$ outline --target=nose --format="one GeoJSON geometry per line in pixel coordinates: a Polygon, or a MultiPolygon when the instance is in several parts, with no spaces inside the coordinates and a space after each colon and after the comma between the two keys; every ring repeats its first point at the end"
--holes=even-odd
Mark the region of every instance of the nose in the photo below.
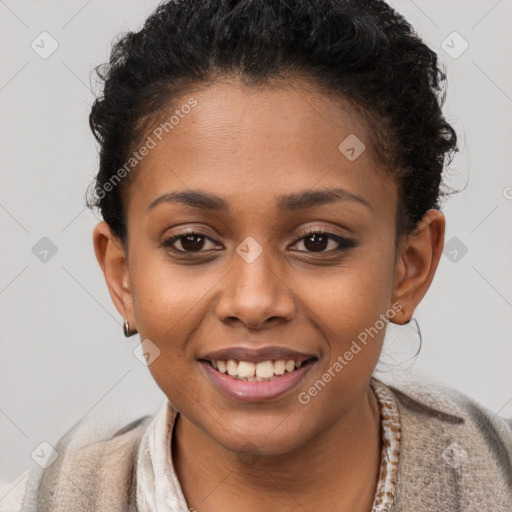
{"type": "Polygon", "coordinates": [[[292,293],[282,274],[280,276],[278,266],[273,262],[270,254],[264,250],[257,259],[249,263],[236,253],[233,266],[223,280],[222,293],[216,305],[216,315],[223,322],[232,324],[239,323],[250,329],[261,329],[266,327],[270,324],[289,321],[295,316],[296,306],[292,293]]]}

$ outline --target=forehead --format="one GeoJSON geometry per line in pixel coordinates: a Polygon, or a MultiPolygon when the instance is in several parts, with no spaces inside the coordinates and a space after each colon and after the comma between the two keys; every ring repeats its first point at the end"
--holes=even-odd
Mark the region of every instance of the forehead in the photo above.
{"type": "Polygon", "coordinates": [[[162,123],[147,134],[142,143],[151,140],[152,148],[138,165],[134,182],[129,191],[129,208],[142,212],[162,194],[187,189],[209,191],[236,206],[269,209],[282,205],[282,196],[307,189],[343,188],[353,194],[364,198],[371,204],[376,215],[382,215],[385,211],[394,212],[396,196],[395,184],[374,157],[372,143],[362,120],[348,103],[332,96],[324,94],[311,83],[299,79],[288,82],[278,81],[260,86],[247,86],[236,80],[226,80],[188,92],[174,100],[162,123]]]}

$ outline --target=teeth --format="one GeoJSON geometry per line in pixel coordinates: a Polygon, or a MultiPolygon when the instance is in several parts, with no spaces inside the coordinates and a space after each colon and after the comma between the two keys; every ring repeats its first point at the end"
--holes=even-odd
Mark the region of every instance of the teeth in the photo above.
{"type": "Polygon", "coordinates": [[[286,366],[286,362],[283,360],[279,360],[274,362],[274,374],[277,375],[281,375],[285,373],[286,366]]]}
{"type": "Polygon", "coordinates": [[[227,361],[227,371],[230,376],[236,376],[238,372],[238,364],[235,360],[231,359],[227,361]]]}
{"type": "Polygon", "coordinates": [[[295,369],[295,362],[292,360],[288,360],[286,363],[285,367],[286,371],[291,372],[295,369]]]}
{"type": "MultiPolygon", "coordinates": [[[[250,377],[254,377],[255,373],[255,367],[254,363],[245,361],[240,361],[238,365],[238,373],[237,371],[238,376],[243,377],[249,378],[250,377]]],[[[263,377],[263,375],[260,375],[258,371],[257,377],[263,377]]]]}
{"type": "Polygon", "coordinates": [[[262,378],[268,378],[274,375],[274,365],[272,361],[264,361],[256,364],[256,376],[262,378]]]}
{"type": "Polygon", "coordinates": [[[299,361],[289,360],[278,360],[274,361],[270,360],[255,363],[248,361],[239,361],[232,359],[226,361],[220,360],[212,361],[212,366],[222,373],[227,373],[231,376],[237,378],[250,381],[255,381],[272,380],[282,375],[286,372],[291,372],[300,367],[303,363],[299,361]]]}

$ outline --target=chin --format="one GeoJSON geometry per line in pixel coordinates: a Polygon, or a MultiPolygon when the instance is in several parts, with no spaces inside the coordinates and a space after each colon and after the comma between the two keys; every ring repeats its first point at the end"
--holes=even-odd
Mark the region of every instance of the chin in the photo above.
{"type": "Polygon", "coordinates": [[[215,436],[218,443],[222,445],[227,449],[236,453],[253,457],[264,456],[277,456],[287,454],[298,449],[307,441],[304,423],[289,422],[285,421],[288,416],[257,419],[252,414],[250,419],[245,418],[236,423],[236,429],[232,421],[216,433],[219,437],[215,436]]]}

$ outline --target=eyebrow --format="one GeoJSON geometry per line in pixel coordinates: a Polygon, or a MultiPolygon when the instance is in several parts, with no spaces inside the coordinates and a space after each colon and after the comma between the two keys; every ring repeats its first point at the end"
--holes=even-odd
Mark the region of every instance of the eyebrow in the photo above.
{"type": "MultiPolygon", "coordinates": [[[[350,202],[354,202],[363,205],[373,212],[373,207],[366,199],[347,190],[340,188],[317,190],[316,191],[306,190],[296,193],[278,196],[277,207],[281,212],[291,212],[310,208],[339,201],[350,202]]],[[[158,197],[149,204],[147,210],[151,210],[161,204],[176,202],[204,210],[230,212],[231,210],[230,206],[224,199],[217,195],[197,190],[185,190],[166,193],[158,197]]]]}

